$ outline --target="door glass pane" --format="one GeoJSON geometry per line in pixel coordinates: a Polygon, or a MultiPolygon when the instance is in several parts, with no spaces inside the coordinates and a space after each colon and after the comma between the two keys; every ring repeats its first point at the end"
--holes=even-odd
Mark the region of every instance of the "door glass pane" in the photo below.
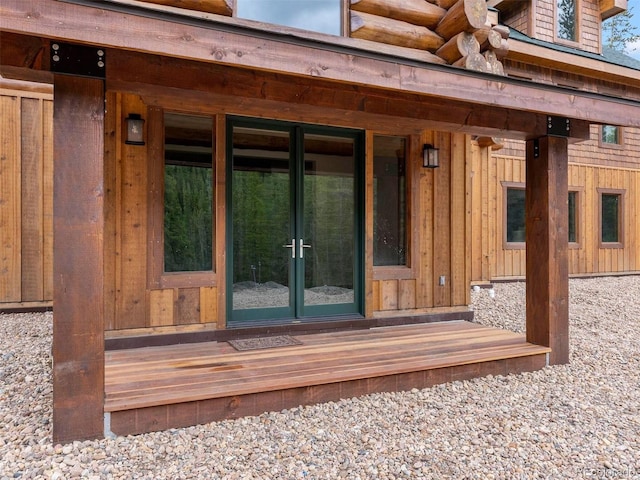
{"type": "Polygon", "coordinates": [[[336,35],[341,35],[342,0],[306,0],[302,1],[288,0],[237,0],[237,8],[236,15],[240,18],[255,20],[275,24],[288,26],[307,30],[336,35]]]}
{"type": "Polygon", "coordinates": [[[308,247],[303,248],[304,262],[304,305],[354,303],[355,239],[355,176],[354,139],[307,134],[304,138],[304,172],[303,241],[308,247]]]}
{"type": "Polygon", "coordinates": [[[288,132],[235,127],[233,131],[232,210],[233,265],[232,270],[233,279],[232,302],[234,310],[290,306],[290,267],[292,248],[284,246],[292,242],[292,230],[290,221],[291,207],[289,158],[290,144],[288,132]]]}
{"type": "Polygon", "coordinates": [[[212,212],[213,198],[212,163],[213,153],[212,118],[204,117],[166,113],[164,121],[165,127],[164,206],[164,272],[199,271],[209,271],[213,269],[212,255],[213,249],[213,219],[212,212]]]}

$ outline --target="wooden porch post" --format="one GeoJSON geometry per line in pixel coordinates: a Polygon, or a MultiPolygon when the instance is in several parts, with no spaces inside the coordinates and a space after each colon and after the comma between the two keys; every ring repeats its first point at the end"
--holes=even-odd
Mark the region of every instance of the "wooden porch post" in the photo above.
{"type": "Polygon", "coordinates": [[[104,432],[103,419],[104,397],[104,312],[103,271],[104,215],[103,211],[104,105],[104,89],[102,80],[60,75],[56,75],[54,82],[54,307],[53,344],[53,443],[102,437],[104,432]]]}
{"type": "Polygon", "coordinates": [[[526,167],[526,336],[529,343],[546,346],[552,349],[549,360],[550,365],[569,363],[568,270],[568,139],[560,136],[547,136],[536,140],[527,141],[526,167]]]}

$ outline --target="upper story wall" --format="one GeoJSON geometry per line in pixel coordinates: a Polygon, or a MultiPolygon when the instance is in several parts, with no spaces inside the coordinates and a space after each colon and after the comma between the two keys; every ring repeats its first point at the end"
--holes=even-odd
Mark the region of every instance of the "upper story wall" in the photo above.
{"type": "Polygon", "coordinates": [[[601,2],[597,0],[542,0],[514,1],[493,0],[488,3],[494,5],[500,10],[500,21],[505,24],[535,39],[563,45],[598,54],[601,53],[601,23],[604,14],[601,10],[601,2]],[[570,13],[576,13],[573,18],[570,13]]]}
{"type": "MultiPolygon", "coordinates": [[[[486,0],[322,0],[294,2],[289,0],[212,0],[205,2],[198,0],[147,0],[143,2],[136,2],[136,6],[146,6],[149,10],[253,29],[257,29],[373,51],[430,63],[449,64],[473,70],[503,75],[503,68],[499,61],[507,52],[508,29],[493,30],[498,20],[496,11],[489,13],[486,0]]],[[[121,4],[123,0],[111,0],[121,4]]]]}

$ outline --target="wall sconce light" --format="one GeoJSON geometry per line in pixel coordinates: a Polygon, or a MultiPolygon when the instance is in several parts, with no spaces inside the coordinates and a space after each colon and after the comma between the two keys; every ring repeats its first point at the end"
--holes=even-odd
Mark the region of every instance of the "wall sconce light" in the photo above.
{"type": "Polygon", "coordinates": [[[435,168],[439,167],[439,149],[435,148],[430,144],[424,144],[423,149],[423,168],[435,168]]]}
{"type": "Polygon", "coordinates": [[[144,138],[144,119],[141,118],[140,114],[130,113],[126,119],[127,137],[125,143],[132,145],[145,145],[144,138]]]}

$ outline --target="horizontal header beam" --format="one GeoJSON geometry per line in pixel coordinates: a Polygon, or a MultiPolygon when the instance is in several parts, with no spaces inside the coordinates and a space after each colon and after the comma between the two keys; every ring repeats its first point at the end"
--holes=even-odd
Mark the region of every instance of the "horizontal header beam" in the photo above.
{"type": "Polygon", "coordinates": [[[354,47],[346,48],[344,39],[336,39],[337,46],[332,46],[330,37],[324,42],[305,40],[290,35],[259,33],[231,29],[229,23],[207,19],[178,15],[155,18],[152,9],[143,17],[138,9],[128,12],[105,9],[111,4],[100,1],[101,8],[70,3],[50,0],[3,0],[0,9],[0,30],[61,40],[227,65],[288,74],[415,94],[436,99],[441,102],[454,101],[540,114],[559,116],[596,123],[640,127],[640,102],[624,100],[521,80],[469,72],[453,67],[416,62],[387,55],[381,57],[354,47]]]}

